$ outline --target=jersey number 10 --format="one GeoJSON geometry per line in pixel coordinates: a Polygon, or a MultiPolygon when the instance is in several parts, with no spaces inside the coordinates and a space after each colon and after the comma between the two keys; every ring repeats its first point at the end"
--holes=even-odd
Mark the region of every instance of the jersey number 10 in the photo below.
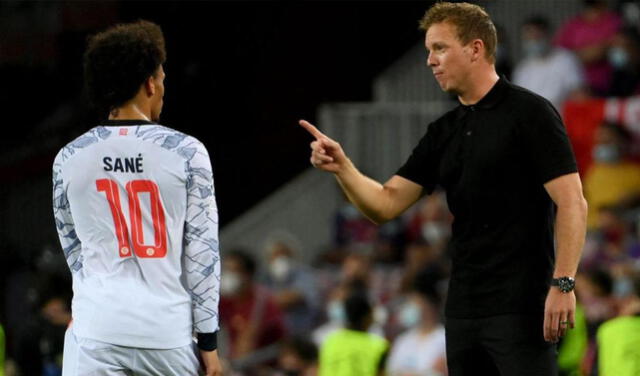
{"type": "MultiPolygon", "coordinates": [[[[159,190],[157,184],[150,180],[132,180],[125,185],[128,196],[133,251],[138,258],[160,258],[165,257],[167,250],[167,236],[164,210],[159,199],[159,190]],[[154,245],[144,244],[143,224],[140,203],[138,194],[144,192],[149,193],[154,234],[154,245]]],[[[105,192],[113,218],[120,256],[122,258],[131,257],[132,253],[129,247],[129,230],[122,210],[118,186],[115,181],[108,179],[100,179],[95,181],[98,192],[105,192]]]]}

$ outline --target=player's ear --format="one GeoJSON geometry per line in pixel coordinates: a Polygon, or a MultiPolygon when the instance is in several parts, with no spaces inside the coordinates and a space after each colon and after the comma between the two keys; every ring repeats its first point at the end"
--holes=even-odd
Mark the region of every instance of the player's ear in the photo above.
{"type": "Polygon", "coordinates": [[[152,97],[155,93],[156,89],[155,85],[154,78],[153,76],[149,76],[145,81],[144,85],[145,89],[145,91],[148,97],[152,97]]]}
{"type": "Polygon", "coordinates": [[[482,57],[484,53],[484,42],[480,39],[475,39],[469,43],[469,45],[471,61],[475,61],[482,57]]]}

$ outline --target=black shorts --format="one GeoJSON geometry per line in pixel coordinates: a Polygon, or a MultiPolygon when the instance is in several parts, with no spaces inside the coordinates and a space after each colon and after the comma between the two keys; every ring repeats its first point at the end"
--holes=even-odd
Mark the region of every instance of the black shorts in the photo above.
{"type": "Polygon", "coordinates": [[[474,376],[478,375],[489,376],[556,376],[558,372],[556,354],[556,345],[545,342],[543,335],[543,314],[531,315],[509,314],[483,318],[463,319],[447,318],[445,323],[447,360],[449,376],[474,376]]]}

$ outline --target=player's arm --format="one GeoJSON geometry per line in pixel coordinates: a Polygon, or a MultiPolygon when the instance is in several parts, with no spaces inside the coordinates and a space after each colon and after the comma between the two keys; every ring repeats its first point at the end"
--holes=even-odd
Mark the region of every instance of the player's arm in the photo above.
{"type": "MultiPolygon", "coordinates": [[[[585,240],[587,208],[587,203],[583,196],[582,187],[578,173],[572,173],[553,179],[543,185],[557,207],[555,226],[556,242],[556,263],[553,277],[557,278],[566,276],[575,277],[585,240]]],[[[559,336],[565,335],[566,326],[561,325],[561,321],[570,321],[569,327],[574,327],[575,297],[573,292],[563,293],[557,288],[551,288],[546,302],[545,329],[545,340],[556,342],[559,336]]]]}
{"type": "Polygon", "coordinates": [[[422,191],[422,186],[400,176],[395,175],[384,184],[378,182],[366,176],[360,172],[346,155],[339,144],[322,133],[316,127],[303,120],[299,123],[317,139],[311,143],[311,163],[315,168],[334,173],[341,187],[351,202],[364,214],[375,223],[380,224],[397,217],[420,198],[422,191]]]}
{"type": "Polygon", "coordinates": [[[69,267],[73,274],[82,268],[81,253],[81,243],[77,236],[69,202],[67,196],[67,187],[64,183],[62,169],[62,154],[58,154],[54,162],[52,175],[53,191],[53,206],[54,218],[56,227],[63,252],[69,267]]]}
{"type": "Polygon", "coordinates": [[[187,287],[192,298],[193,325],[198,338],[198,345],[200,349],[206,375],[218,375],[222,370],[217,355],[218,311],[220,278],[220,266],[218,231],[218,214],[214,188],[211,164],[207,151],[201,143],[197,143],[196,151],[186,165],[187,208],[184,235],[184,261],[187,287]]]}

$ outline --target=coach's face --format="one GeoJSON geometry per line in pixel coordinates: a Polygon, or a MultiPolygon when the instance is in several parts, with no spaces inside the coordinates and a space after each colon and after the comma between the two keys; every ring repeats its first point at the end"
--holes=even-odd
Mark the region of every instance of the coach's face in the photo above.
{"type": "Polygon", "coordinates": [[[163,98],[165,90],[164,85],[165,72],[164,71],[162,65],[161,65],[156,72],[150,79],[152,82],[153,89],[153,93],[150,100],[151,104],[151,120],[155,121],[159,121],[163,105],[163,98]]]}
{"type": "Polygon", "coordinates": [[[472,60],[470,48],[462,45],[456,34],[456,28],[453,24],[446,22],[442,22],[431,25],[427,31],[425,39],[425,45],[428,55],[427,62],[440,86],[444,91],[451,92],[459,95],[464,89],[464,84],[469,76],[472,60]]]}

